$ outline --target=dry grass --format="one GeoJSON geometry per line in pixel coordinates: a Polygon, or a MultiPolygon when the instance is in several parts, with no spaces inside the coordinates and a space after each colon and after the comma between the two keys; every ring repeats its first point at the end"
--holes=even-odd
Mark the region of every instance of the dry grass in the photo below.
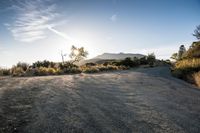
{"type": "Polygon", "coordinates": [[[200,68],[200,59],[198,58],[195,58],[191,59],[187,59],[179,61],[175,64],[175,69],[180,69],[195,68],[200,68]]]}
{"type": "Polygon", "coordinates": [[[200,86],[200,71],[198,72],[193,74],[193,78],[195,82],[195,83],[199,88],[200,86]]]}
{"type": "Polygon", "coordinates": [[[200,58],[195,58],[191,59],[187,59],[181,60],[176,63],[174,67],[173,74],[173,75],[177,77],[185,80],[191,83],[196,84],[199,88],[200,86],[200,58]]]}
{"type": "Polygon", "coordinates": [[[106,66],[102,65],[88,66],[84,66],[86,65],[82,66],[81,67],[82,72],[87,73],[94,73],[106,71],[120,70],[124,70],[129,69],[127,67],[123,66],[108,65],[106,66]]]}

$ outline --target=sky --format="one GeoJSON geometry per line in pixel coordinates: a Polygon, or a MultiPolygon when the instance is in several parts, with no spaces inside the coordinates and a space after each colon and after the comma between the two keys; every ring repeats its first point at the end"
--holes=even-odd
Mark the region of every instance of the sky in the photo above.
{"type": "MultiPolygon", "coordinates": [[[[154,52],[158,59],[168,59],[172,53],[177,52],[180,45],[184,44],[188,48],[193,41],[197,40],[192,34],[197,25],[200,25],[200,0],[0,0],[0,67],[10,67],[20,61],[30,63],[40,60],[61,61],[61,51],[67,55],[69,55],[71,46],[84,47],[89,53],[88,58],[92,58],[103,53],[118,53],[122,52],[127,53],[137,53],[146,54],[154,52]]],[[[66,55],[66,60],[70,59],[66,55]]]]}

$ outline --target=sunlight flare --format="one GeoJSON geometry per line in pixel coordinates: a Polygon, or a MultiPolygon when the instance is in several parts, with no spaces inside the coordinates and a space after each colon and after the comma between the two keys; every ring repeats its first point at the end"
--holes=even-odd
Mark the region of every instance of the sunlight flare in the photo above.
{"type": "Polygon", "coordinates": [[[74,39],[68,35],[62,32],[61,32],[50,26],[47,27],[47,28],[54,33],[68,41],[72,42],[73,43],[80,43],[80,42],[74,39]]]}

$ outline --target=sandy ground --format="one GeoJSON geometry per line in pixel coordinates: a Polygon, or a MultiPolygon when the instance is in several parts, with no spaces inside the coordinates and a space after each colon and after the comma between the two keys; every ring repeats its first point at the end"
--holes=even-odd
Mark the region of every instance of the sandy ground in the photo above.
{"type": "Polygon", "coordinates": [[[39,77],[19,78],[0,78],[0,133],[84,133],[142,133],[166,133],[200,133],[200,91],[191,85],[184,82],[178,79],[171,77],[168,67],[158,67],[156,68],[149,68],[126,71],[95,74],[85,74],[58,76],[39,77]]]}

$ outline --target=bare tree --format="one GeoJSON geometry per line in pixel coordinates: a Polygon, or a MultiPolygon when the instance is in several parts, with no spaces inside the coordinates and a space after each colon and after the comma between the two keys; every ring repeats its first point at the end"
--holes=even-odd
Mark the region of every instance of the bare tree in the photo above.
{"type": "Polygon", "coordinates": [[[171,57],[170,58],[176,61],[178,60],[178,53],[173,53],[171,57]]]}
{"type": "Polygon", "coordinates": [[[69,56],[70,57],[72,61],[71,62],[72,64],[76,62],[78,62],[82,60],[87,57],[88,53],[84,48],[85,47],[82,47],[78,48],[73,45],[71,48],[71,52],[69,56]]]}
{"type": "Polygon", "coordinates": [[[199,41],[200,39],[200,25],[198,26],[197,26],[195,30],[194,31],[193,37],[194,35],[199,41]]]}
{"type": "Polygon", "coordinates": [[[62,53],[64,52],[61,51],[62,62],[64,65],[65,60],[64,62],[64,57],[67,55],[62,53]]]}

